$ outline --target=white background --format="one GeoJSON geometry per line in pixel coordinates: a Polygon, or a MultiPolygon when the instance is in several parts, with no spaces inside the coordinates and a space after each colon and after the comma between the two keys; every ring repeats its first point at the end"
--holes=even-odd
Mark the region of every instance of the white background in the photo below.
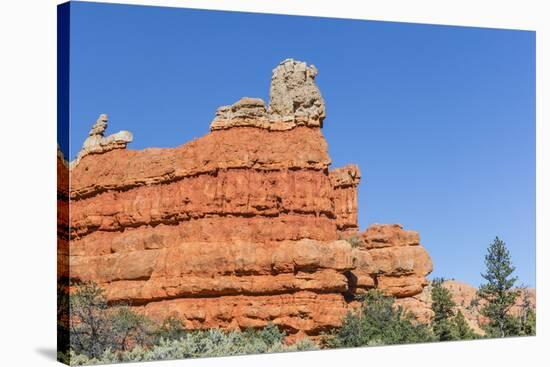
{"type": "MultiPolygon", "coordinates": [[[[55,364],[56,332],[56,198],[56,25],[56,0],[1,0],[0,5],[0,171],[0,366],[38,366],[55,364]]],[[[302,365],[331,366],[345,364],[394,366],[400,364],[410,366],[498,366],[547,365],[550,345],[547,302],[548,252],[545,247],[549,242],[548,188],[550,160],[548,156],[549,127],[548,114],[548,55],[549,43],[548,10],[544,9],[544,1],[472,1],[468,0],[400,1],[308,1],[302,0],[242,1],[120,1],[119,2],[200,8],[368,19],[537,30],[537,316],[538,322],[537,337],[500,340],[398,346],[178,361],[139,363],[132,366],[265,366],[302,365]]]]}

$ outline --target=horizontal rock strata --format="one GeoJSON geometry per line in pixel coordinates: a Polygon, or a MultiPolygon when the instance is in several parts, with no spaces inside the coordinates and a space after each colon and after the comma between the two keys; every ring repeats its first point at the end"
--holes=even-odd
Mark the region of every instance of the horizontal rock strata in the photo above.
{"type": "Polygon", "coordinates": [[[141,186],[165,183],[203,174],[215,174],[221,170],[239,169],[269,171],[292,170],[309,170],[322,171],[327,169],[330,161],[327,151],[327,144],[319,129],[300,127],[287,132],[273,132],[266,130],[240,127],[226,130],[212,132],[203,137],[176,148],[151,148],[138,151],[134,150],[115,150],[99,155],[87,155],[71,172],[71,199],[79,199],[92,196],[104,191],[113,190],[121,191],[141,186]]]}
{"type": "Polygon", "coordinates": [[[103,255],[81,256],[74,257],[71,266],[71,277],[81,280],[94,280],[105,287],[110,301],[127,300],[143,302],[160,299],[189,296],[206,296],[236,294],[269,294],[293,291],[303,289],[319,291],[346,291],[347,281],[343,273],[353,268],[350,246],[345,240],[326,243],[310,240],[276,242],[259,246],[253,243],[234,242],[230,243],[216,243],[188,242],[165,248],[151,248],[144,250],[124,251],[103,255]]]}
{"type": "Polygon", "coordinates": [[[276,295],[251,297],[242,295],[200,299],[194,298],[183,298],[152,303],[136,308],[156,319],[162,319],[167,314],[183,319],[186,327],[191,329],[210,328],[240,329],[264,327],[269,322],[279,326],[287,332],[293,339],[303,335],[316,336],[341,324],[341,320],[347,312],[347,304],[342,297],[334,293],[320,293],[305,291],[281,294],[276,295]]]}
{"type": "Polygon", "coordinates": [[[431,258],[420,245],[418,234],[396,225],[375,225],[360,233],[357,221],[357,191],[360,181],[359,167],[353,165],[331,170],[327,144],[320,129],[325,117],[324,102],[314,80],[317,70],[301,62],[286,60],[274,70],[268,108],[261,99],[245,97],[232,105],[219,108],[207,135],[175,148],[130,150],[123,147],[83,153],[70,169],[70,189],[65,198],[72,205],[68,222],[70,277],[76,281],[94,281],[104,288],[110,304],[128,303],[140,311],[158,320],[174,315],[182,319],[188,328],[237,328],[260,327],[272,322],[284,329],[294,338],[300,335],[315,336],[340,324],[343,315],[354,306],[354,296],[375,287],[399,298],[408,298],[420,294],[427,283],[425,277],[431,270],[431,258]]]}
{"type": "Polygon", "coordinates": [[[409,297],[420,293],[427,284],[426,276],[432,271],[432,264],[430,256],[424,248],[419,245],[417,232],[403,230],[400,225],[373,225],[360,235],[359,246],[353,250],[357,265],[353,273],[357,278],[356,285],[357,293],[376,287],[382,289],[388,294],[398,298],[409,297]],[[383,239],[385,246],[371,247],[373,242],[378,243],[383,239]],[[411,241],[402,239],[410,237],[417,239],[411,241]]]}
{"type": "Polygon", "coordinates": [[[214,174],[197,175],[155,186],[150,185],[123,191],[108,191],[91,198],[73,201],[71,207],[73,211],[71,218],[72,228],[75,235],[81,235],[97,230],[118,231],[127,227],[134,227],[153,224],[175,224],[193,219],[234,216],[247,218],[258,217],[303,216],[317,222],[318,217],[333,218],[332,188],[328,179],[322,172],[311,170],[292,171],[287,169],[279,171],[265,171],[236,169],[220,171],[214,174]]]}
{"type": "Polygon", "coordinates": [[[357,233],[358,229],[358,213],[357,188],[361,179],[359,168],[355,165],[347,165],[347,166],[329,171],[329,176],[334,193],[334,208],[337,219],[336,223],[338,231],[349,236],[357,233]]]}

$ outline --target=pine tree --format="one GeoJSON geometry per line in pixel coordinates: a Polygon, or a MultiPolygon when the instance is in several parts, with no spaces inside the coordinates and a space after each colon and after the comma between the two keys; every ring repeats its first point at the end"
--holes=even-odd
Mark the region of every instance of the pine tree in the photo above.
{"type": "Polygon", "coordinates": [[[533,305],[529,297],[528,289],[525,286],[520,288],[520,292],[522,301],[519,306],[520,310],[518,317],[519,329],[519,335],[532,336],[536,334],[536,313],[533,305]]]}
{"type": "Polygon", "coordinates": [[[523,335],[531,336],[535,336],[536,334],[536,314],[535,309],[531,308],[526,311],[526,315],[524,324],[523,325],[523,335]]]}
{"type": "Polygon", "coordinates": [[[489,247],[485,257],[486,271],[482,276],[487,282],[481,285],[478,291],[479,298],[485,301],[485,305],[481,309],[481,314],[489,320],[484,328],[489,337],[502,337],[514,335],[513,330],[506,326],[510,324],[509,310],[515,302],[518,296],[518,291],[513,288],[518,278],[512,275],[515,269],[512,264],[510,254],[503,241],[497,237],[489,247]]]}
{"type": "Polygon", "coordinates": [[[454,308],[456,305],[452,299],[450,291],[443,286],[444,279],[440,278],[436,278],[432,282],[431,296],[432,300],[431,308],[434,314],[431,321],[432,329],[436,337],[441,341],[455,340],[455,336],[453,332],[453,326],[452,319],[454,315],[454,308]]]}
{"type": "Polygon", "coordinates": [[[478,337],[478,336],[468,324],[462,312],[459,310],[453,320],[453,332],[455,339],[460,340],[474,339],[478,337]]]}

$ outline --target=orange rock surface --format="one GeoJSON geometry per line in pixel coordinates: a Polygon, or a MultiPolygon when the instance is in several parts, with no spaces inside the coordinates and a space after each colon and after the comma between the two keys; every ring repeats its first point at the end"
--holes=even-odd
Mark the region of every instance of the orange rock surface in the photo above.
{"type": "Polygon", "coordinates": [[[358,230],[358,218],[357,188],[360,181],[360,172],[358,166],[350,164],[344,167],[332,170],[329,173],[333,194],[334,209],[336,217],[337,230],[348,235],[356,234],[358,230]]]}
{"type": "Polygon", "coordinates": [[[351,165],[331,171],[326,141],[321,130],[324,113],[324,103],[313,81],[318,71],[287,59],[274,72],[274,83],[281,83],[296,70],[307,77],[302,96],[299,76],[293,80],[292,88],[274,87],[273,92],[292,90],[292,96],[271,98],[276,108],[265,108],[262,101],[250,98],[220,109],[209,134],[175,148],[152,148],[141,150],[117,149],[82,156],[70,169],[70,204],[68,260],[71,280],[96,282],[105,289],[108,301],[129,303],[139,311],[159,320],[169,316],[179,316],[188,328],[236,328],[261,327],[272,321],[293,336],[304,335],[314,336],[339,325],[343,316],[353,305],[353,295],[375,287],[404,300],[422,293],[432,268],[431,259],[420,243],[418,234],[396,225],[375,225],[360,234],[357,221],[357,190],[360,180],[359,167],[351,165]],[[295,97],[295,117],[289,110],[295,97]]]}
{"type": "Polygon", "coordinates": [[[58,146],[57,155],[57,269],[58,279],[65,279],[59,282],[62,286],[69,274],[69,176],[69,166],[58,146]]]}

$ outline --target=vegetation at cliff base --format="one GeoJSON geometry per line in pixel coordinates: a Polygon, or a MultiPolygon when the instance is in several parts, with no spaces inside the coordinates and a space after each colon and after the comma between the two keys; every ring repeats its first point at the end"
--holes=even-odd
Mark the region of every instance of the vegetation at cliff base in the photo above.
{"type": "Polygon", "coordinates": [[[146,345],[138,344],[129,350],[105,349],[98,357],[92,357],[84,353],[78,354],[71,350],[65,358],[73,365],[126,362],[133,362],[202,357],[214,357],[234,355],[296,351],[319,349],[314,343],[306,339],[300,341],[292,345],[286,345],[283,342],[284,335],[276,326],[270,325],[262,329],[257,330],[237,331],[223,331],[219,329],[213,329],[201,331],[188,331],[178,338],[172,339],[162,337],[153,344],[146,345]]]}
{"type": "Polygon", "coordinates": [[[431,327],[436,338],[440,341],[448,341],[457,340],[474,339],[479,337],[469,326],[463,314],[460,310],[456,311],[456,305],[452,298],[451,292],[443,286],[444,278],[437,278],[432,281],[431,297],[432,301],[431,309],[434,313],[431,322],[431,327]]]}
{"type": "Polygon", "coordinates": [[[62,362],[73,365],[97,364],[202,357],[210,357],[235,355],[310,350],[319,349],[317,345],[308,339],[303,339],[291,345],[287,345],[284,341],[286,334],[272,323],[260,329],[225,331],[219,329],[187,331],[178,318],[170,317],[158,324],[146,317],[133,311],[128,305],[108,307],[103,290],[94,283],[83,283],[76,286],[76,291],[69,296],[73,322],[63,324],[70,329],[60,331],[66,334],[70,331],[69,350],[58,352],[58,359],[62,362]]]}
{"type": "Polygon", "coordinates": [[[362,303],[359,312],[348,312],[343,321],[342,326],[330,335],[325,336],[324,341],[325,346],[330,348],[380,345],[410,343],[427,342],[436,340],[428,326],[415,321],[413,315],[405,311],[401,306],[395,307],[393,297],[386,296],[379,290],[371,290],[362,297],[362,303]]]}
{"type": "Polygon", "coordinates": [[[187,330],[178,317],[170,317],[158,323],[137,312],[128,304],[109,305],[104,294],[104,290],[94,283],[81,283],[68,287],[58,287],[59,312],[70,309],[70,317],[58,314],[58,329],[60,345],[66,345],[68,349],[58,353],[59,360],[67,364],[76,365],[173,359],[310,350],[322,348],[334,348],[477,339],[485,337],[496,337],[536,335],[536,313],[527,289],[517,286],[510,254],[504,242],[497,237],[490,245],[485,259],[486,271],[482,275],[486,282],[480,287],[472,304],[464,309],[457,306],[450,289],[446,287],[444,278],[437,278],[432,281],[430,291],[432,317],[428,323],[421,323],[412,314],[396,304],[394,298],[386,295],[379,289],[372,289],[357,297],[358,307],[346,314],[340,326],[324,334],[315,342],[305,338],[293,344],[287,343],[285,332],[272,323],[259,329],[231,330],[212,329],[206,330],[187,330]],[[479,325],[483,328],[484,335],[477,334],[471,327],[471,313],[475,308],[484,319],[479,325]],[[69,295],[68,288],[73,288],[69,295]]]}
{"type": "Polygon", "coordinates": [[[529,299],[526,288],[521,288],[520,293],[523,301],[520,305],[520,314],[516,318],[518,327],[516,328],[518,336],[532,336],[536,335],[536,313],[533,305],[529,299]]]}

